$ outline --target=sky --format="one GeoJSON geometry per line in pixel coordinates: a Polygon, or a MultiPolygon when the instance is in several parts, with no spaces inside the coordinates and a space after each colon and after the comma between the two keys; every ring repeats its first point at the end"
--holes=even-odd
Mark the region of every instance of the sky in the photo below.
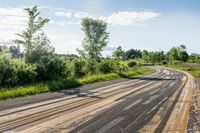
{"type": "Polygon", "coordinates": [[[42,16],[50,19],[49,23],[45,25],[44,30],[51,42],[57,53],[62,54],[77,54],[76,49],[81,47],[84,36],[80,23],[82,18],[86,17],[90,17],[103,20],[108,23],[109,41],[108,46],[104,49],[103,54],[104,56],[109,55],[120,45],[125,50],[132,48],[134,49],[161,50],[168,51],[171,47],[180,45],[181,44],[185,44],[189,53],[195,52],[200,53],[200,0],[0,0],[0,44],[4,44],[8,45],[12,44],[12,40],[17,39],[15,33],[19,33],[26,29],[27,20],[27,16],[23,9],[24,8],[36,5],[38,6],[42,16]]]}

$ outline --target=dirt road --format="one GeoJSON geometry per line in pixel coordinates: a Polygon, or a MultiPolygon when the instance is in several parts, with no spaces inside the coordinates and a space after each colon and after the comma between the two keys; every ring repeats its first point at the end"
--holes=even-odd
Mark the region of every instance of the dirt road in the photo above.
{"type": "Polygon", "coordinates": [[[20,107],[0,111],[0,132],[10,131],[27,133],[58,132],[68,132],[75,133],[79,132],[84,133],[118,133],[125,132],[123,133],[144,132],[168,132],[177,131],[184,132],[186,129],[188,117],[187,116],[190,105],[190,97],[191,95],[190,90],[192,86],[192,79],[187,74],[172,70],[167,70],[163,68],[156,67],[156,72],[148,76],[135,78],[101,87],[84,89],[77,95],[66,96],[59,99],[50,100],[45,102],[40,102],[20,107]]]}

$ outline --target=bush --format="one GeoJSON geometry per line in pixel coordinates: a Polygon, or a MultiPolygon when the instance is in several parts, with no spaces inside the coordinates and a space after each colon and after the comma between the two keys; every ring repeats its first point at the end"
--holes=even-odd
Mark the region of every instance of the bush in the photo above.
{"type": "Polygon", "coordinates": [[[94,59],[87,59],[86,61],[85,72],[90,75],[93,74],[97,73],[98,69],[97,68],[98,62],[94,59]]]}
{"type": "Polygon", "coordinates": [[[130,67],[131,68],[136,66],[138,64],[134,61],[129,61],[128,63],[128,67],[130,67]]]}
{"type": "Polygon", "coordinates": [[[7,86],[22,85],[32,83],[36,80],[37,73],[36,71],[36,67],[35,65],[27,64],[23,61],[19,60],[13,60],[6,56],[4,56],[0,58],[0,86],[7,86]]]}
{"type": "Polygon", "coordinates": [[[86,64],[85,60],[78,59],[74,59],[76,60],[73,60],[72,68],[73,72],[71,73],[73,73],[73,77],[78,78],[82,77],[86,75],[86,70],[84,70],[84,68],[86,64]]]}
{"type": "Polygon", "coordinates": [[[37,79],[40,80],[54,80],[63,79],[69,77],[70,73],[69,68],[67,66],[66,62],[58,57],[54,56],[44,56],[36,63],[37,67],[37,70],[36,70],[38,73],[37,79]]]}
{"type": "Polygon", "coordinates": [[[111,73],[115,71],[115,65],[114,61],[110,60],[106,59],[108,60],[105,60],[101,61],[98,65],[98,69],[100,73],[105,73],[103,74],[110,73],[111,73]]]}

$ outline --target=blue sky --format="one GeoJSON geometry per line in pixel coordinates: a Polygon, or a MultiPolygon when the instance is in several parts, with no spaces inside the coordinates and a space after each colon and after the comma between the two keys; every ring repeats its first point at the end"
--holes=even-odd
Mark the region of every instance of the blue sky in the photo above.
{"type": "Polygon", "coordinates": [[[154,50],[169,50],[172,46],[176,46],[180,44],[185,44],[187,47],[189,52],[200,52],[200,11],[200,0],[123,0],[50,0],[0,0],[0,41],[8,44],[16,37],[14,33],[22,31],[26,26],[26,15],[23,11],[24,7],[36,5],[40,6],[41,15],[51,19],[50,23],[46,25],[44,29],[51,41],[52,45],[56,48],[56,52],[67,54],[76,53],[76,48],[81,48],[81,41],[83,40],[84,34],[81,30],[80,21],[82,17],[91,17],[104,20],[108,23],[108,30],[110,33],[110,38],[109,43],[103,54],[108,56],[117,46],[121,45],[125,49],[132,48],[154,50]]]}

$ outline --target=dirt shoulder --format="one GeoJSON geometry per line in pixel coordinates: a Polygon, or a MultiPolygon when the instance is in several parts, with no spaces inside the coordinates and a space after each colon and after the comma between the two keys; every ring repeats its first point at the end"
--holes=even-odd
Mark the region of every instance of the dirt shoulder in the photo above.
{"type": "Polygon", "coordinates": [[[189,121],[188,124],[187,129],[188,127],[188,132],[200,132],[200,79],[196,79],[195,82],[195,86],[193,90],[193,94],[192,103],[190,109],[189,121]]]}
{"type": "MultiPolygon", "coordinates": [[[[192,84],[191,84],[187,87],[189,91],[189,93],[187,94],[193,94],[191,95],[191,99],[190,101],[190,97],[189,95],[185,98],[188,100],[185,100],[186,103],[190,103],[189,109],[188,110],[188,114],[187,112],[185,117],[189,117],[185,119],[187,119],[187,126],[183,128],[186,128],[182,130],[182,132],[186,132],[185,131],[193,133],[200,132],[200,79],[196,79],[188,72],[183,71],[188,74],[189,74],[190,79],[192,79],[192,84]]],[[[177,116],[177,112],[172,118],[174,119],[175,116],[177,116]]],[[[185,101],[180,101],[183,103],[185,101]]],[[[184,72],[181,70],[180,70],[180,71],[184,72]]]]}

